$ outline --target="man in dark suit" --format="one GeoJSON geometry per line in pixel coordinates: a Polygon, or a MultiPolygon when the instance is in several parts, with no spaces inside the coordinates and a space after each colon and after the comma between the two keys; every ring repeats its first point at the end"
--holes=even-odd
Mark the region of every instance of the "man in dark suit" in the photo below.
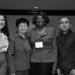
{"type": "Polygon", "coordinates": [[[75,75],[75,33],[71,31],[73,30],[70,29],[71,26],[70,21],[68,17],[62,17],[61,19],[60,17],[59,29],[59,33],[57,37],[57,42],[58,54],[57,58],[58,56],[57,65],[57,70],[58,74],[69,75],[70,74],[71,75],[75,75]]]}

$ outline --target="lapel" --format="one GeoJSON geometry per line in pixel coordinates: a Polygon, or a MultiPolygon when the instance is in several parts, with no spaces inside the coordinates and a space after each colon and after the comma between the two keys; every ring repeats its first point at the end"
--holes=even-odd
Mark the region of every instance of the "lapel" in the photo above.
{"type": "Polygon", "coordinates": [[[60,34],[57,38],[57,45],[58,45],[60,50],[64,50],[69,48],[67,47],[71,47],[70,46],[73,41],[74,37],[73,32],[69,32],[71,33],[68,35],[67,34],[68,38],[67,38],[65,43],[64,46],[61,46],[60,42],[62,41],[60,41],[61,37],[60,34]]]}
{"type": "Polygon", "coordinates": [[[40,36],[39,36],[37,31],[36,28],[34,28],[31,33],[31,39],[33,42],[38,41],[38,40],[40,36]]]}
{"type": "Polygon", "coordinates": [[[67,39],[65,44],[63,48],[64,49],[68,49],[74,40],[73,41],[74,37],[73,33],[71,34],[70,35],[68,39],[67,39]]]}

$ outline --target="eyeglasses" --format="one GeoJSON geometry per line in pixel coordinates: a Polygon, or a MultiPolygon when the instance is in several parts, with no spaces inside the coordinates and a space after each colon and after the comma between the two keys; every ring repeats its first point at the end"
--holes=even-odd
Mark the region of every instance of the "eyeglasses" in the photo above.
{"type": "Polygon", "coordinates": [[[70,22],[68,21],[64,21],[59,23],[62,24],[66,23],[66,24],[70,22]]]}

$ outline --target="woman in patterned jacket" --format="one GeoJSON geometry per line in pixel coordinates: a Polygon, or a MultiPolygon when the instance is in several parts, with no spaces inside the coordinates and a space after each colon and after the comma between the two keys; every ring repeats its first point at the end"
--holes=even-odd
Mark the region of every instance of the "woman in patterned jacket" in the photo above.
{"type": "Polygon", "coordinates": [[[34,27],[30,32],[30,36],[32,48],[31,60],[30,75],[51,75],[52,73],[52,69],[55,62],[56,62],[57,54],[55,40],[55,31],[53,27],[46,25],[49,23],[49,19],[47,15],[43,12],[38,12],[33,18],[33,24],[35,25],[35,29],[34,27]]]}

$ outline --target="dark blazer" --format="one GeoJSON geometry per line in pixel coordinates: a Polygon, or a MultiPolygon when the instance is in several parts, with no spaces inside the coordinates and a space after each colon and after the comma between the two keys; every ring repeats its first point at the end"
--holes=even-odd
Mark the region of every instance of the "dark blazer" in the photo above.
{"type": "Polygon", "coordinates": [[[10,56],[10,54],[13,54],[13,56],[12,57],[10,57],[10,59],[11,61],[10,61],[10,65],[12,69],[12,73],[15,68],[15,71],[23,71],[29,69],[30,66],[30,56],[29,56],[30,54],[29,53],[30,53],[31,48],[29,42],[27,38],[26,39],[23,39],[23,38],[16,34],[15,36],[14,39],[11,39],[9,44],[9,50],[8,52],[10,56]],[[12,59],[12,57],[14,58],[12,59]],[[14,65],[12,66],[12,65],[14,65]],[[13,64],[14,63],[14,64],[13,64]],[[14,66],[14,67],[13,66],[14,66]]]}
{"type": "Polygon", "coordinates": [[[57,60],[58,58],[58,68],[60,68],[62,72],[66,73],[66,75],[67,75],[68,72],[73,68],[75,68],[75,33],[70,30],[69,30],[67,34],[64,36],[63,36],[62,32],[58,35],[57,40],[57,46],[58,50],[57,48],[58,52],[56,53],[58,53],[57,58],[58,56],[57,60]]]}

